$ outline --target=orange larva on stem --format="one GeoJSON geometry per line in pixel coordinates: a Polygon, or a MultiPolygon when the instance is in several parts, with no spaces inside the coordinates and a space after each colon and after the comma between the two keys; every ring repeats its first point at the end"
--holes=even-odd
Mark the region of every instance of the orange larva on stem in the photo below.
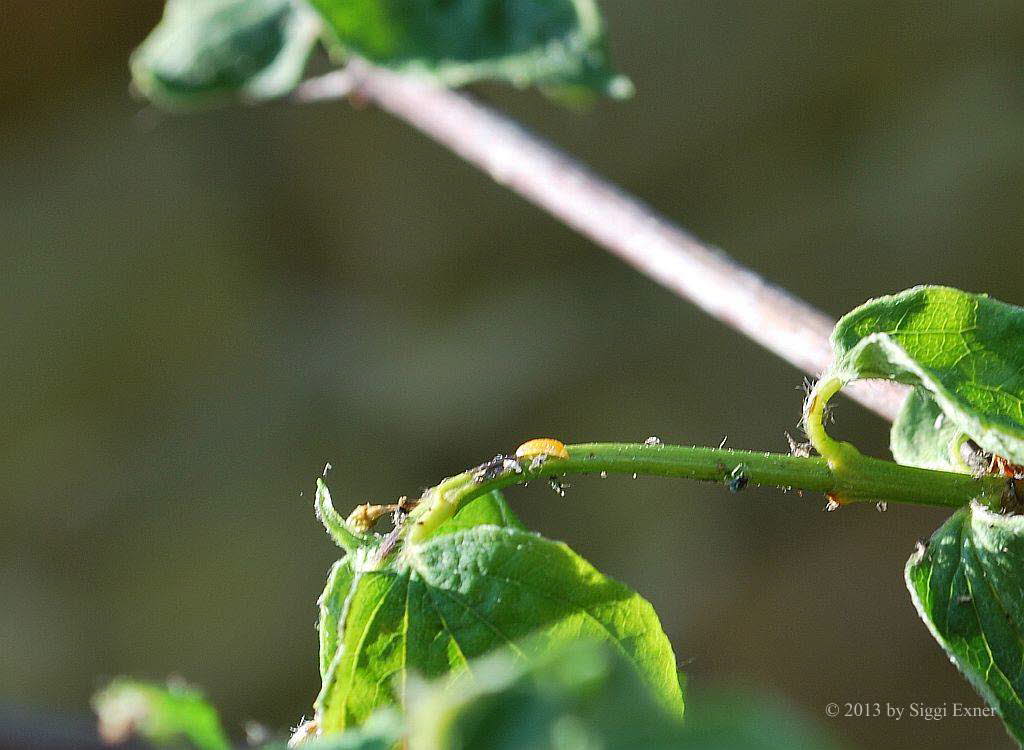
{"type": "Polygon", "coordinates": [[[534,459],[542,455],[551,458],[564,459],[568,459],[569,455],[565,446],[562,442],[552,438],[536,438],[528,441],[519,446],[516,451],[515,456],[518,459],[534,459]]]}

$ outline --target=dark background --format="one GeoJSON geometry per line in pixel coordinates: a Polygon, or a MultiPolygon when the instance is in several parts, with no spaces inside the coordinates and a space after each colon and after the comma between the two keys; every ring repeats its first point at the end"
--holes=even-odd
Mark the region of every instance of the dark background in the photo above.
{"type": "MultiPolygon", "coordinates": [[[[127,55],[159,17],[158,3],[116,0],[49,6],[18,0],[5,5],[0,33],[0,367],[3,398],[0,461],[0,701],[76,715],[106,676],[181,674],[205,688],[234,732],[249,717],[282,727],[308,713],[318,685],[313,605],[336,551],[313,518],[310,489],[326,460],[338,506],[408,494],[535,435],[555,435],[567,441],[646,439],[783,450],[799,415],[801,374],[632,271],[397,121],[340,103],[301,107],[281,104],[180,117],[155,112],[128,96],[127,55]]],[[[477,92],[741,261],[835,315],[877,294],[925,282],[947,283],[1022,304],[1024,213],[1023,5],[1006,3],[607,2],[616,63],[638,85],[636,98],[581,114],[560,109],[536,94],[484,85],[477,92]]],[[[1008,747],[998,720],[826,720],[826,702],[981,703],[916,619],[901,573],[916,538],[930,534],[946,514],[912,506],[821,514],[822,499],[663,480],[577,479],[565,500],[538,486],[508,493],[528,524],[571,545],[652,600],[697,691],[720,682],[766,690],[833,728],[854,747],[1008,747]]],[[[877,455],[886,454],[887,426],[847,401],[834,430],[877,455]]]]}

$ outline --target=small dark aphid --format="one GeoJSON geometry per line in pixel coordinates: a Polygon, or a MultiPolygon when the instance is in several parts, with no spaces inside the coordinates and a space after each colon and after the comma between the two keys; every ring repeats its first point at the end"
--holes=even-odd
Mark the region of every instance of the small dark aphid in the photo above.
{"type": "Polygon", "coordinates": [[[414,509],[419,501],[409,501],[407,497],[401,496],[396,504],[389,506],[393,511],[392,522],[394,527],[402,525],[412,509],[414,509]]]}
{"type": "Polygon", "coordinates": [[[749,482],[749,478],[742,474],[741,475],[731,478],[728,484],[728,488],[732,493],[737,493],[745,489],[749,482]]]}
{"type": "Polygon", "coordinates": [[[727,482],[728,489],[733,493],[737,493],[743,490],[749,484],[749,478],[745,472],[745,465],[739,464],[732,471],[727,482]]]}

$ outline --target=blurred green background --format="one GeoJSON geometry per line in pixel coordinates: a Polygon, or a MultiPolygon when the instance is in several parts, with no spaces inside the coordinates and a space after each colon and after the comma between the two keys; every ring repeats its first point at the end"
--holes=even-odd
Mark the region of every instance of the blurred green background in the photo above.
{"type": "MultiPolygon", "coordinates": [[[[0,702],[84,714],[90,693],[107,677],[183,675],[206,689],[234,731],[249,717],[281,727],[308,713],[318,685],[313,605],[336,551],[312,516],[311,488],[325,461],[339,506],[408,494],[535,435],[555,435],[567,441],[646,439],[782,450],[799,417],[801,374],[635,273],[397,121],[340,103],[301,107],[282,104],[179,117],[156,112],[128,96],[127,55],[159,17],[159,3],[107,0],[50,7],[18,0],[5,4],[0,59],[0,284],[3,411],[0,452],[0,702]]],[[[638,85],[635,99],[582,114],[559,109],[535,93],[485,86],[476,91],[736,258],[835,315],[874,295],[925,282],[947,283],[1023,304],[1024,8],[1021,3],[711,3],[605,0],[616,62],[638,85]]],[[[635,586],[656,605],[695,690],[723,682],[765,690],[831,727],[854,747],[1003,747],[1009,744],[998,720],[825,719],[826,702],[981,703],[920,624],[903,587],[902,568],[918,537],[930,535],[945,513],[908,507],[820,513],[823,499],[654,479],[579,479],[564,500],[542,487],[512,490],[509,499],[528,524],[579,549],[604,571],[635,586]]],[[[838,409],[836,431],[878,455],[886,454],[887,426],[848,401],[838,409]]]]}

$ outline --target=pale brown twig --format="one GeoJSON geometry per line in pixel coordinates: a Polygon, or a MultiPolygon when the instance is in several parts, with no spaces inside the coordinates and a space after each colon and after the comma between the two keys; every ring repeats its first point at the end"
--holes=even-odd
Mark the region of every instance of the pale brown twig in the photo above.
{"type": "MultiPolygon", "coordinates": [[[[637,199],[589,170],[583,164],[503,115],[459,92],[439,87],[423,79],[376,68],[355,59],[344,69],[302,83],[293,98],[305,102],[352,96],[371,103],[415,127],[517,193],[619,257],[634,268],[807,373],[818,377],[831,362],[829,335],[835,322],[831,317],[766,280],[717,249],[708,246],[637,199]]],[[[891,422],[905,397],[906,389],[894,383],[859,382],[846,389],[849,396],[891,422]]]]}

